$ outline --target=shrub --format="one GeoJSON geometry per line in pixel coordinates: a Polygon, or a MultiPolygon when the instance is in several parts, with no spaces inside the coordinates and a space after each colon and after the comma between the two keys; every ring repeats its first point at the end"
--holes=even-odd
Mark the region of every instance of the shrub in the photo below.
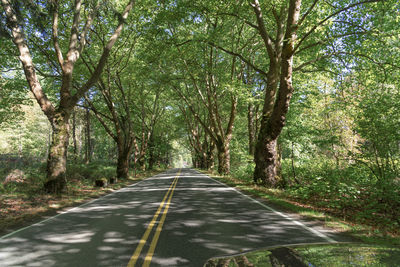
{"type": "Polygon", "coordinates": [[[100,187],[107,187],[108,183],[108,182],[107,178],[103,178],[105,177],[98,179],[95,180],[95,186],[100,187]]]}

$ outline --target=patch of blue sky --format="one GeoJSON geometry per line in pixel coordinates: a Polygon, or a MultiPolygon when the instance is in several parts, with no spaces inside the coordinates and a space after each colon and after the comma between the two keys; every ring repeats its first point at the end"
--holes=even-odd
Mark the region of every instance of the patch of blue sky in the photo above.
{"type": "Polygon", "coordinates": [[[195,23],[196,24],[202,23],[203,21],[202,17],[197,13],[192,12],[189,16],[189,19],[195,23]]]}

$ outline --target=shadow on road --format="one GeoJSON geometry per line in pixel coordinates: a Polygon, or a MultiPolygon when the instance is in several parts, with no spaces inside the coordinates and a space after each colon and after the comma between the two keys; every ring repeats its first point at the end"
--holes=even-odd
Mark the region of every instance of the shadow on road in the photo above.
{"type": "MultiPolygon", "coordinates": [[[[169,187],[176,175],[177,170],[172,170],[153,177],[92,202],[73,209],[69,212],[40,223],[0,240],[0,262],[5,266],[126,266],[131,256],[169,187]]],[[[190,169],[182,169],[180,176],[152,262],[152,266],[202,266],[208,258],[246,251],[268,246],[290,244],[323,242],[321,238],[300,227],[293,222],[247,199],[230,188],[224,186],[202,174],[190,169]]],[[[142,251],[147,251],[147,243],[142,251]]],[[[137,262],[142,264],[143,257],[137,262]]]]}

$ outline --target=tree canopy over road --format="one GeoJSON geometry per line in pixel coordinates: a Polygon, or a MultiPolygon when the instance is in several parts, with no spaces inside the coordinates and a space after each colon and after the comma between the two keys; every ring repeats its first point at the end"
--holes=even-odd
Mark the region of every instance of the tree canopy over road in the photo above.
{"type": "Polygon", "coordinates": [[[140,171],[162,166],[191,166],[233,176],[264,187],[282,189],[294,199],[313,204],[334,212],[339,210],[344,217],[349,213],[362,221],[381,220],[382,224],[399,230],[400,180],[400,5],[397,0],[275,0],[271,1],[253,0],[244,1],[190,0],[116,0],[112,1],[84,0],[67,1],[59,0],[1,0],[0,27],[0,164],[1,191],[18,190],[19,184],[53,194],[61,194],[75,180],[110,178],[127,179],[140,171]],[[108,167],[107,171],[93,175],[97,166],[108,167]],[[90,170],[78,175],[78,169],[90,170]]]}

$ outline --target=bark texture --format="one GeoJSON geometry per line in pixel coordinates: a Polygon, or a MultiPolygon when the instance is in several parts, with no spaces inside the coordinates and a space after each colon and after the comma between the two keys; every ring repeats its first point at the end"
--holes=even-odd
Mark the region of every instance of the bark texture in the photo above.
{"type": "Polygon", "coordinates": [[[47,180],[44,186],[45,190],[49,193],[60,193],[64,188],[66,184],[66,174],[67,152],[68,145],[69,139],[69,118],[70,114],[65,112],[62,114],[59,113],[55,115],[52,124],[52,139],[48,156],[47,165],[47,180]]]}
{"type": "Polygon", "coordinates": [[[248,147],[248,151],[249,155],[254,155],[255,147],[255,124],[254,115],[255,117],[254,109],[254,105],[251,103],[249,103],[248,106],[248,147]]]}
{"type": "Polygon", "coordinates": [[[127,179],[129,176],[129,170],[130,156],[132,153],[132,146],[122,146],[118,145],[118,151],[117,170],[117,178],[127,179]]]}
{"type": "Polygon", "coordinates": [[[296,32],[300,12],[301,0],[290,0],[287,10],[287,15],[286,26],[283,19],[285,16],[286,9],[284,5],[279,12],[275,9],[277,27],[276,38],[272,39],[267,32],[263,19],[261,7],[258,0],[254,0],[251,4],[256,17],[259,33],[264,42],[270,61],[270,68],[267,74],[267,83],[261,124],[255,151],[255,159],[254,182],[260,182],[269,187],[278,187],[282,182],[279,171],[280,165],[280,159],[277,142],[283,127],[284,127],[291,97],[293,93],[292,77],[294,46],[297,37],[296,32]]]}
{"type": "Polygon", "coordinates": [[[219,145],[217,145],[218,157],[218,173],[223,174],[229,174],[230,170],[230,152],[229,143],[227,142],[219,145]]]}
{"type": "Polygon", "coordinates": [[[85,138],[86,142],[85,151],[85,164],[89,164],[91,161],[92,155],[92,151],[91,132],[91,127],[90,112],[88,108],[86,108],[85,117],[86,124],[85,131],[85,138]]]}

